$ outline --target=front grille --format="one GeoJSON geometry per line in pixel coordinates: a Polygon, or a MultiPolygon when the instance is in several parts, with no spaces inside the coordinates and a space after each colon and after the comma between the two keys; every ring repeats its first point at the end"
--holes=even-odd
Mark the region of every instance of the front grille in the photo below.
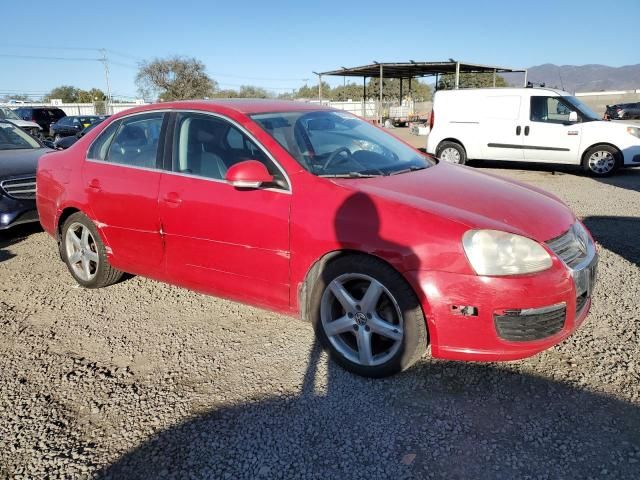
{"type": "Polygon", "coordinates": [[[588,255],[587,245],[581,242],[573,226],[569,230],[560,236],[546,242],[547,246],[570,268],[574,268],[586,259],[588,255]]]}
{"type": "Polygon", "coordinates": [[[6,195],[18,199],[35,199],[36,189],[36,178],[32,176],[30,177],[16,178],[0,182],[0,187],[6,195]]]}
{"type": "Polygon", "coordinates": [[[537,309],[515,310],[507,310],[500,314],[494,314],[494,321],[497,333],[502,339],[510,341],[519,342],[538,340],[551,336],[561,331],[564,325],[566,317],[566,304],[562,303],[557,305],[537,309]]]}

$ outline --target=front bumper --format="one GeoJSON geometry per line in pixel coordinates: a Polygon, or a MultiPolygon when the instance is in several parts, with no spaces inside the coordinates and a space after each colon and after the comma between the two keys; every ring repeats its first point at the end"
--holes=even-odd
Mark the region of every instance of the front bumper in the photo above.
{"type": "Polygon", "coordinates": [[[39,221],[38,213],[36,208],[36,204],[35,200],[29,199],[19,200],[0,194],[0,230],[5,230],[19,224],[30,223],[39,221]]]}
{"type": "Polygon", "coordinates": [[[474,360],[485,361],[514,360],[532,356],[561,342],[569,336],[584,322],[591,305],[591,295],[598,255],[594,255],[584,270],[578,272],[567,269],[561,262],[556,261],[550,270],[537,274],[514,277],[488,277],[442,272],[413,271],[407,277],[421,295],[421,303],[427,319],[433,357],[456,360],[474,360]],[[559,307],[564,305],[563,320],[558,320],[559,307]],[[510,314],[514,322],[510,329],[508,322],[510,314]],[[584,271],[591,274],[586,283],[584,271]]]}

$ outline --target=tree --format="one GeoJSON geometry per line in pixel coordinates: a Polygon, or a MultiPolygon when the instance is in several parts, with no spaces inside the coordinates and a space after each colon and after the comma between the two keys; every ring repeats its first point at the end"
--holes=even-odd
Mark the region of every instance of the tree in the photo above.
{"type": "MultiPolygon", "coordinates": [[[[312,85],[310,86],[306,84],[299,88],[295,94],[295,98],[318,99],[318,84],[312,85]]],[[[321,85],[322,85],[322,99],[331,99],[331,88],[329,84],[323,81],[321,85]]]]}
{"type": "Polygon", "coordinates": [[[56,87],[49,92],[45,97],[45,101],[49,101],[52,99],[61,99],[63,103],[91,103],[104,101],[107,98],[102,90],[94,88],[88,91],[80,89],[76,87],[68,85],[65,85],[56,87]]]}
{"type": "Polygon", "coordinates": [[[52,99],[60,99],[64,103],[74,103],[78,102],[78,97],[80,90],[76,87],[68,85],[64,85],[57,87],[53,88],[45,97],[46,102],[52,99]]]}
{"type": "MultiPolygon", "coordinates": [[[[432,99],[432,90],[430,86],[415,79],[411,83],[411,88],[412,98],[417,101],[427,101],[432,99]]],[[[400,79],[383,79],[383,98],[388,99],[400,99],[400,79]]],[[[367,98],[379,98],[379,79],[373,77],[367,85],[367,98]]],[[[403,98],[409,94],[409,81],[403,79],[402,88],[403,98]]]]}
{"type": "MultiPolygon", "coordinates": [[[[459,88],[480,88],[493,87],[493,73],[460,73],[459,88]]],[[[438,90],[455,89],[455,74],[447,74],[439,78],[438,86],[438,90]]],[[[497,74],[495,87],[505,87],[509,86],[505,79],[497,74]]]]}
{"type": "Polygon", "coordinates": [[[168,58],[142,62],[136,78],[136,83],[142,96],[146,98],[154,97],[165,101],[185,99],[192,99],[212,97],[217,87],[217,83],[207,75],[204,64],[195,58],[175,56],[168,58]]]}
{"type": "Polygon", "coordinates": [[[259,87],[248,85],[242,85],[238,93],[238,98],[268,98],[272,97],[266,89],[259,87]]]}

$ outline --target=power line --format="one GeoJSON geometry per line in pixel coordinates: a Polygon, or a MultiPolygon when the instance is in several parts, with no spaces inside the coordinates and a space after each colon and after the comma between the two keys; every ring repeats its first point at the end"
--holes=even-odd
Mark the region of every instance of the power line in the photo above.
{"type": "Polygon", "coordinates": [[[66,57],[44,56],[27,55],[9,54],[0,54],[0,57],[15,58],[31,59],[46,60],[71,61],[99,61],[102,60],[98,58],[80,57],[66,57]]]}

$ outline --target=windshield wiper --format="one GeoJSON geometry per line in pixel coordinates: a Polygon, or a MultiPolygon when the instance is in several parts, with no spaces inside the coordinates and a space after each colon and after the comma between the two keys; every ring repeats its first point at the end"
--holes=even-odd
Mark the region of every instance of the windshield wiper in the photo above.
{"type": "Polygon", "coordinates": [[[394,175],[406,173],[420,170],[428,168],[427,166],[412,166],[410,167],[405,169],[394,171],[389,173],[389,175],[394,175]]]}
{"type": "Polygon", "coordinates": [[[364,174],[360,172],[347,172],[349,173],[331,174],[321,174],[317,176],[325,178],[367,178],[378,177],[384,174],[364,174]]]}

